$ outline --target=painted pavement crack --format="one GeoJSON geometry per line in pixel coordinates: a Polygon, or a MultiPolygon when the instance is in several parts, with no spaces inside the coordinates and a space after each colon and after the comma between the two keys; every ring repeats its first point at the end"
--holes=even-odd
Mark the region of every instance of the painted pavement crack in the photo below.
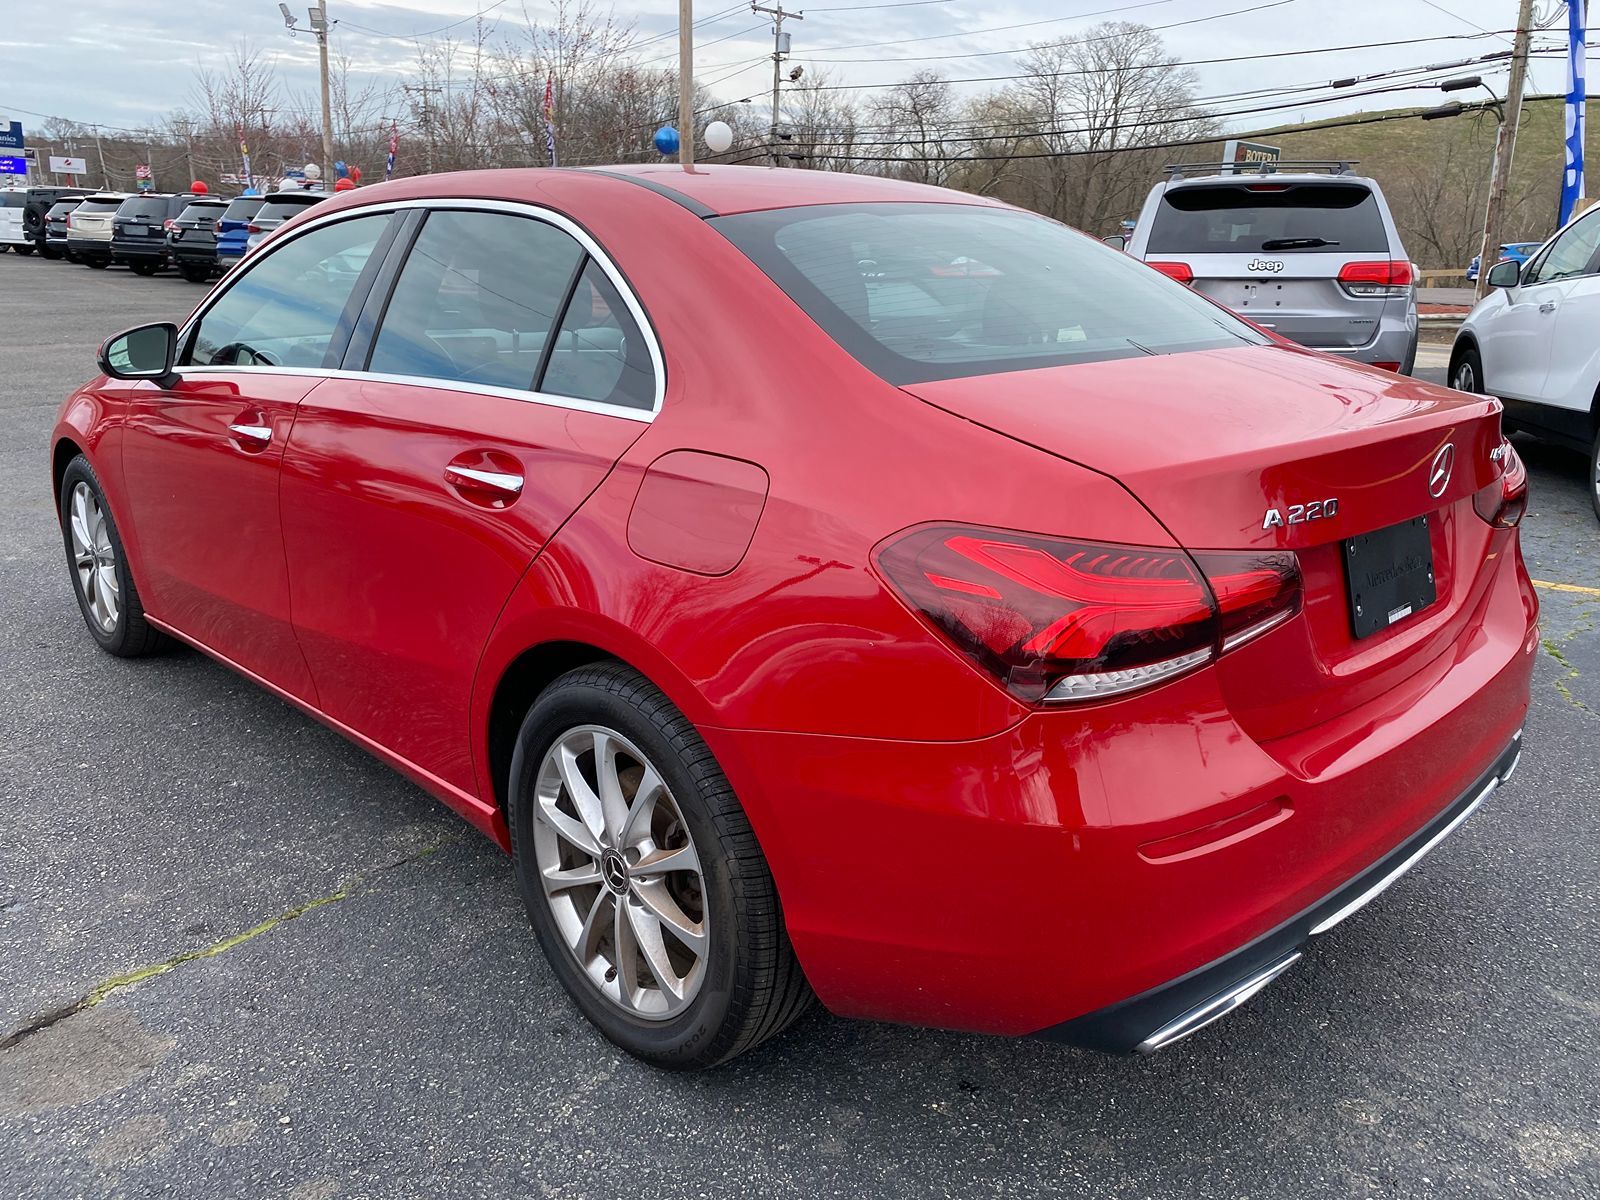
{"type": "Polygon", "coordinates": [[[361,872],[332,892],[315,897],[267,919],[252,927],[202,947],[182,952],[160,961],[143,965],[103,980],[75,999],[47,1011],[0,1039],[0,1051],[8,1050],[32,1036],[96,1006],[117,993],[153,978],[167,974],[188,963],[220,955],[319,908],[351,898],[366,890],[375,878],[427,858],[461,839],[460,834],[451,834],[407,855],[361,872]]]}

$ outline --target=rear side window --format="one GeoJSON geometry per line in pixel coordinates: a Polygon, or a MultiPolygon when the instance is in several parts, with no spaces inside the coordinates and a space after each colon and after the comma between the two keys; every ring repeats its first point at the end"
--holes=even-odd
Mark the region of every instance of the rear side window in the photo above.
{"type": "Polygon", "coordinates": [[[538,390],[550,394],[650,410],[654,401],[654,374],[647,347],[618,290],[597,263],[589,259],[568,304],[538,390]]]}
{"type": "Polygon", "coordinates": [[[872,371],[896,385],[1126,357],[1262,343],[1265,338],[1215,305],[1126,256],[1050,220],[1013,210],[953,204],[896,203],[802,207],[715,218],[710,222],[759,266],[834,340],[872,371]]]}
{"type": "Polygon", "coordinates": [[[585,256],[583,249],[570,235],[543,221],[502,213],[439,210],[430,213],[403,266],[376,337],[368,369],[376,373],[422,377],[524,390],[534,387],[550,336],[585,256]]]}
{"type": "Polygon", "coordinates": [[[361,273],[389,222],[387,213],[341,220],[290,239],[253,262],[242,277],[204,314],[194,334],[188,359],[189,364],[323,368],[336,329],[361,273]]]}
{"type": "Polygon", "coordinates": [[[1153,218],[1146,253],[1306,253],[1329,252],[1385,255],[1390,249],[1375,195],[1365,185],[1328,183],[1308,184],[1249,183],[1172,189],[1165,193],[1153,218]]]}

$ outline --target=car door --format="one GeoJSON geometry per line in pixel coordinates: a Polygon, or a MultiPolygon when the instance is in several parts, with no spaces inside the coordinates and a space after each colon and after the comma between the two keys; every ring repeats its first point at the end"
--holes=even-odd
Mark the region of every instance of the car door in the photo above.
{"type": "Polygon", "coordinates": [[[140,383],[129,405],[122,438],[122,468],[139,548],[143,599],[152,615],[294,696],[314,700],[311,676],[293,633],[279,510],[279,467],[299,402],[344,350],[363,294],[349,264],[374,261],[392,219],[386,214],[356,217],[313,229],[284,243],[250,267],[202,310],[186,332],[172,384],[140,383]],[[334,259],[343,264],[339,273],[327,270],[334,259]]]}
{"type": "Polygon", "coordinates": [[[1519,285],[1506,290],[1504,305],[1486,322],[1480,342],[1486,389],[1493,394],[1538,402],[1545,398],[1560,310],[1576,292],[1581,292],[1600,241],[1600,210],[1595,210],[1568,226],[1525,268],[1519,285]]]}
{"type": "Polygon", "coordinates": [[[302,402],[283,464],[283,515],[295,625],[325,712],[432,775],[471,794],[475,789],[467,722],[473,676],[497,616],[540,547],[595,488],[644,428],[659,404],[662,382],[659,352],[625,283],[578,227],[552,214],[478,202],[412,208],[357,326],[341,376],[319,384],[302,402]]]}
{"type": "Polygon", "coordinates": [[[1600,209],[1585,216],[1567,232],[1580,234],[1573,247],[1576,253],[1586,244],[1594,246],[1584,270],[1567,278],[1555,312],[1551,316],[1552,329],[1547,371],[1536,398],[1545,404],[1574,414],[1564,423],[1557,417],[1555,427],[1581,428],[1593,405],[1595,389],[1595,363],[1600,340],[1600,209]]]}

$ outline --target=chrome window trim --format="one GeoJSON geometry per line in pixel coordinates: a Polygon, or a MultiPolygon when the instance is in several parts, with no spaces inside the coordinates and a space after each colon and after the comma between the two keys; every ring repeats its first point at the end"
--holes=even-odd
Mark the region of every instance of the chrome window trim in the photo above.
{"type": "MultiPolygon", "coordinates": [[[[528,389],[513,389],[420,376],[396,375],[339,369],[254,366],[175,366],[178,375],[256,372],[405,384],[468,394],[486,395],[650,423],[663,407],[666,385],[666,371],[659,338],[625,276],[588,232],[564,214],[531,202],[455,197],[410,199],[356,206],[316,216],[279,241],[284,244],[319,228],[346,219],[414,210],[472,210],[502,213],[543,221],[569,234],[607,275],[643,336],[654,373],[653,403],[649,409],[549,394],[528,389]]],[[[186,345],[196,325],[255,265],[241,261],[244,270],[226,276],[179,329],[178,345],[186,345]]]]}

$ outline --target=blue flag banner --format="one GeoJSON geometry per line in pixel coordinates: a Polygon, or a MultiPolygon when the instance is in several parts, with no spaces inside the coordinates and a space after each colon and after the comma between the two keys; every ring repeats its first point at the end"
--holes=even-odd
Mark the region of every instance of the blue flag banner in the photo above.
{"type": "Polygon", "coordinates": [[[1565,107],[1565,159],[1559,211],[1559,224],[1564,225],[1572,218],[1578,200],[1585,196],[1585,174],[1584,151],[1586,131],[1586,95],[1585,62],[1587,0],[1568,0],[1569,28],[1568,92],[1565,107]]]}

